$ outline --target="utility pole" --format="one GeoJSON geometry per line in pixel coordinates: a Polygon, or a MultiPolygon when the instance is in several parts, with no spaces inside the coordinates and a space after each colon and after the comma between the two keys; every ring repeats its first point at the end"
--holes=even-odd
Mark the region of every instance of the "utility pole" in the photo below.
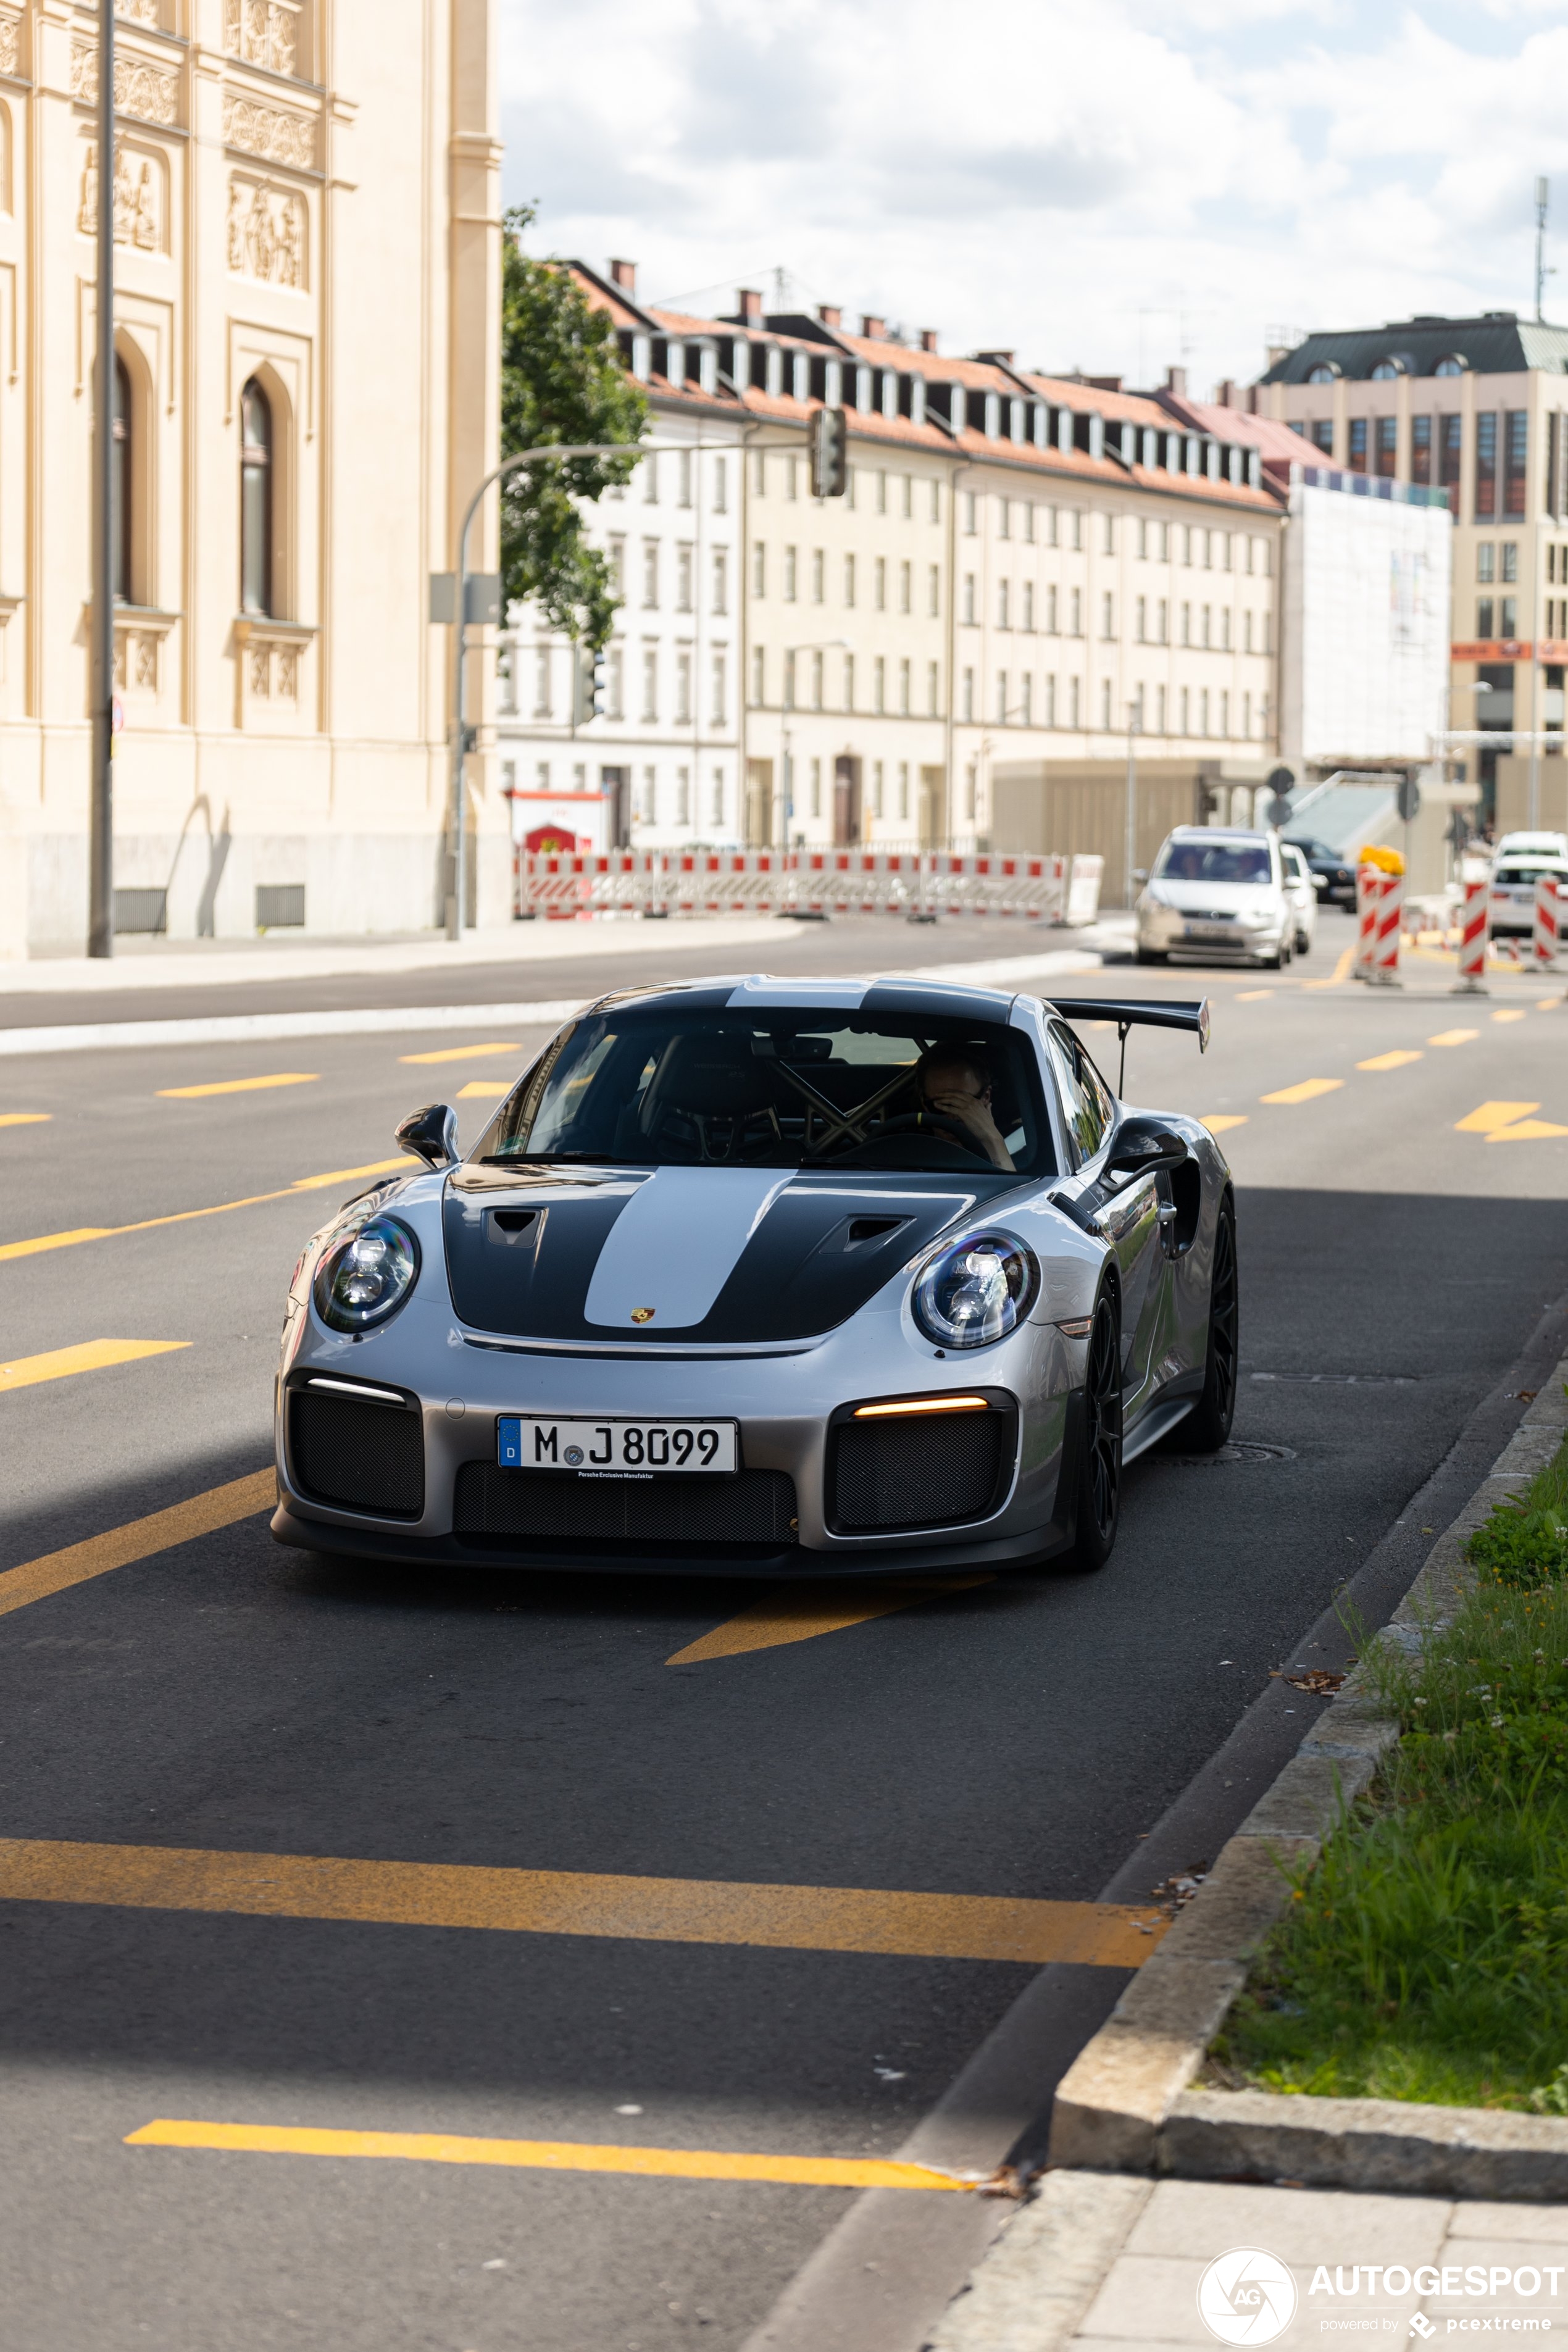
{"type": "Polygon", "coordinates": [[[1535,183],[1536,236],[1535,259],[1535,315],[1537,322],[1543,322],[1544,277],[1549,274],[1544,264],[1544,237],[1548,217],[1549,181],[1545,176],[1538,176],[1535,183]]]}
{"type": "Polygon", "coordinates": [[[1131,909],[1137,900],[1134,873],[1136,855],[1137,786],[1136,738],[1140,724],[1139,706],[1135,699],[1129,701],[1127,708],[1127,751],[1125,793],[1125,845],[1126,905],[1131,909]]]}
{"type": "Polygon", "coordinates": [[[114,0],[99,0],[96,331],[92,470],[93,570],[90,666],[91,761],[89,809],[89,896],[88,953],[96,959],[113,955],[113,832],[112,780],[114,664],[114,595],[116,566],[113,459],[115,387],[113,246],[115,176],[114,0]]]}

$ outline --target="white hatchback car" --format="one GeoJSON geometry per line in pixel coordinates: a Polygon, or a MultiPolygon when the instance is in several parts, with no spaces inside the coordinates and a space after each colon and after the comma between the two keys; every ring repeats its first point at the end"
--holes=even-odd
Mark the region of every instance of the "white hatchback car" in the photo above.
{"type": "MultiPolygon", "coordinates": [[[[1304,929],[1309,932],[1316,916],[1299,898],[1300,885],[1286,872],[1284,849],[1277,835],[1261,831],[1188,825],[1166,837],[1136,907],[1138,962],[1163,962],[1174,957],[1255,961],[1278,970],[1289,964],[1304,929]]],[[[1304,898],[1314,898],[1309,877],[1304,898]]]]}
{"type": "MultiPolygon", "coordinates": [[[[1557,879],[1561,889],[1568,889],[1568,856],[1517,847],[1500,849],[1492,869],[1489,897],[1489,925],[1492,937],[1530,938],[1533,932],[1537,881],[1544,876],[1557,879]]],[[[1544,836],[1511,836],[1515,843],[1524,839],[1541,840],[1544,836]]]]}

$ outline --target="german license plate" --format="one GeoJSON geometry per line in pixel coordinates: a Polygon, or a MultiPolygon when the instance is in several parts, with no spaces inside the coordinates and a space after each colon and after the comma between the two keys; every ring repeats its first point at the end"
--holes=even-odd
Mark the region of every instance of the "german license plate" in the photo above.
{"type": "Polygon", "coordinates": [[[1228,939],[1231,935],[1231,927],[1226,924],[1190,922],[1186,926],[1186,936],[1190,939],[1210,940],[1228,939]]]}
{"type": "Polygon", "coordinates": [[[643,1476],[663,1473],[734,1473],[738,1467],[738,1423],[732,1421],[647,1421],[501,1416],[498,1424],[498,1462],[502,1468],[574,1472],[580,1475],[643,1476]]]}

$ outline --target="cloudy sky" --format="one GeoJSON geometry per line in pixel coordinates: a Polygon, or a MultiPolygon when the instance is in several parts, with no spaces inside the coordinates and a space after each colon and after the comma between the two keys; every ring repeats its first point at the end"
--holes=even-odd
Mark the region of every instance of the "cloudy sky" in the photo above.
{"type": "Polygon", "coordinates": [[[644,296],[728,310],[737,284],[759,286],[773,306],[776,271],[789,272],[794,301],[828,301],[940,331],[944,351],[1012,346],[1025,364],[1151,379],[1184,358],[1194,391],[1258,373],[1270,331],[1373,323],[1425,311],[1533,307],[1533,176],[1551,175],[1561,235],[1550,242],[1547,316],[1568,317],[1568,0],[997,0],[967,8],[939,0],[500,0],[506,43],[503,93],[507,199],[538,204],[532,250],[637,260],[644,296]]]}

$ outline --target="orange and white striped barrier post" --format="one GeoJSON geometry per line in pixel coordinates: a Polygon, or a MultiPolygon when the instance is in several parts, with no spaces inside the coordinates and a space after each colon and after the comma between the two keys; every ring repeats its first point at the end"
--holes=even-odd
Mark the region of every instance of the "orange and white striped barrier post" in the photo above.
{"type": "Polygon", "coordinates": [[[1533,927],[1533,961],[1537,971],[1549,972],[1555,970],[1563,905],[1561,887],[1555,877],[1542,875],[1538,877],[1535,887],[1533,927]]]}
{"type": "Polygon", "coordinates": [[[1356,887],[1358,933],[1352,975],[1352,979],[1364,982],[1371,978],[1376,946],[1377,919],[1383,877],[1380,869],[1363,863],[1356,868],[1356,887]]]}
{"type": "Polygon", "coordinates": [[[1489,881],[1484,878],[1464,880],[1460,923],[1459,979],[1452,993],[1486,993],[1485,974],[1488,940],[1489,881]]]}
{"type": "Polygon", "coordinates": [[[1399,963],[1403,911],[1403,876],[1384,872],[1377,877],[1381,886],[1375,920],[1375,938],[1373,964],[1368,979],[1372,984],[1385,987],[1399,987],[1399,963]]]}

